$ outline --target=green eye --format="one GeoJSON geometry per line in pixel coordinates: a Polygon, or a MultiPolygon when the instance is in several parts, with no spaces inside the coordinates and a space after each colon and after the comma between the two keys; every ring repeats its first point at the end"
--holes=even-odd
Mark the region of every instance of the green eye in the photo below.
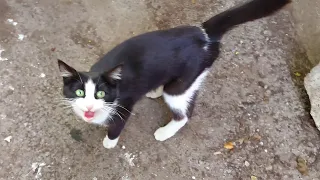
{"type": "Polygon", "coordinates": [[[79,89],[75,91],[76,95],[79,97],[83,97],[84,95],[84,91],[80,89],[79,89]]]}
{"type": "Polygon", "coordinates": [[[98,91],[96,94],[97,97],[99,98],[103,98],[105,96],[105,92],[103,91],[98,91]]]}

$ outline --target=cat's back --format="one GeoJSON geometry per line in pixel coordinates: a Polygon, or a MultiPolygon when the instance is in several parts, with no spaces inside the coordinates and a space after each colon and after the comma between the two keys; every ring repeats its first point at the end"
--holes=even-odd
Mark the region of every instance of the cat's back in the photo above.
{"type": "Polygon", "coordinates": [[[151,61],[159,59],[167,59],[168,61],[180,51],[191,52],[189,48],[193,48],[192,53],[196,47],[201,47],[206,41],[206,40],[200,28],[193,26],[180,26],[178,27],[165,30],[159,30],[146,33],[133,37],[125,41],[118,45],[101,58],[100,60],[91,67],[91,71],[98,72],[104,72],[109,70],[122,63],[130,63],[140,64],[146,61],[151,61]]]}
{"type": "Polygon", "coordinates": [[[130,39],[129,40],[130,43],[135,44],[135,46],[139,46],[141,47],[150,49],[151,48],[161,48],[168,49],[173,47],[178,46],[184,45],[185,46],[189,44],[191,45],[198,42],[206,42],[206,40],[202,30],[200,28],[193,26],[179,26],[174,28],[163,30],[159,30],[139,35],[130,39]]]}

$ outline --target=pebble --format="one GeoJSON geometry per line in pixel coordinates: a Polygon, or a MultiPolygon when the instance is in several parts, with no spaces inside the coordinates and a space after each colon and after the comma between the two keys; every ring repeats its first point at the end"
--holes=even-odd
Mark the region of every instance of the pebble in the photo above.
{"type": "Polygon", "coordinates": [[[250,163],[248,161],[244,161],[246,162],[244,163],[246,167],[250,166],[250,163]]]}
{"type": "Polygon", "coordinates": [[[9,136],[4,139],[4,140],[8,142],[9,144],[11,142],[12,136],[9,136]]]}
{"type": "Polygon", "coordinates": [[[18,34],[18,38],[21,42],[24,38],[26,36],[22,34],[18,34]]]}
{"type": "Polygon", "coordinates": [[[268,171],[270,171],[274,168],[271,166],[272,165],[266,167],[267,172],[268,171]]]}
{"type": "Polygon", "coordinates": [[[259,144],[262,146],[263,146],[264,142],[263,144],[262,140],[259,144]]]}
{"type": "Polygon", "coordinates": [[[50,152],[47,152],[43,155],[46,157],[48,157],[50,154],[50,152]]]}

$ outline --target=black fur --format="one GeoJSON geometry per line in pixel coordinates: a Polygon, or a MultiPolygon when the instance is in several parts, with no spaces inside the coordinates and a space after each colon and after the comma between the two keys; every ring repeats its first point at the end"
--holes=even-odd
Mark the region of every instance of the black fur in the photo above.
{"type": "MultiPolygon", "coordinates": [[[[226,11],[213,17],[201,25],[210,38],[206,38],[201,28],[193,26],[182,26],[170,29],[151,32],[140,35],[127,40],[117,46],[109,52],[99,61],[93,65],[89,73],[83,73],[79,72],[79,75],[72,71],[74,76],[68,78],[64,78],[64,93],[66,97],[72,96],[70,92],[81,86],[80,77],[84,79],[91,77],[96,82],[100,79],[99,83],[108,93],[111,97],[104,100],[108,101],[112,101],[117,98],[119,100],[119,104],[127,109],[119,108],[118,110],[124,120],[127,120],[134,105],[141,97],[151,90],[156,88],[161,85],[164,85],[164,90],[167,94],[176,95],[183,93],[205,69],[209,68],[219,55],[219,41],[224,33],[233,27],[240,24],[270,15],[283,7],[291,1],[289,0],[253,0],[241,6],[226,11]],[[107,72],[115,68],[121,68],[121,80],[112,80],[107,72]],[[203,49],[207,45],[207,50],[203,49]]],[[[114,123],[109,127],[108,135],[110,139],[114,139],[118,137],[125,124],[119,117],[114,117],[114,123]]],[[[190,107],[190,116],[193,108],[190,107]]],[[[59,60],[59,65],[63,64],[59,60]]]]}

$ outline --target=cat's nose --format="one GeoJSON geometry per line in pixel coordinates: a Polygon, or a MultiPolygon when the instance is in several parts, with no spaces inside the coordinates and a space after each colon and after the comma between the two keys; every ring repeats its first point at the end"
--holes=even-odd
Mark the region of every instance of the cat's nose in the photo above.
{"type": "Polygon", "coordinates": [[[93,105],[88,105],[90,106],[86,106],[86,107],[89,112],[92,108],[93,110],[93,105]]]}

